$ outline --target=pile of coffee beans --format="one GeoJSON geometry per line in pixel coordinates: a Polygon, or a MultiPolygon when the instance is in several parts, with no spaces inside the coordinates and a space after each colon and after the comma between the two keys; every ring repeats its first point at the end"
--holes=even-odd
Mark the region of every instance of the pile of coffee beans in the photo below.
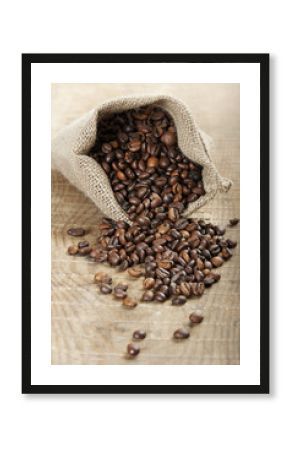
{"type": "MultiPolygon", "coordinates": [[[[96,144],[90,154],[103,168],[108,177],[115,196],[118,202],[128,215],[128,222],[104,218],[99,226],[100,234],[96,245],[91,246],[88,241],[82,241],[68,248],[68,254],[73,255],[89,256],[90,260],[100,263],[107,263],[120,271],[125,271],[133,278],[143,277],[143,285],[144,291],[139,301],[144,302],[164,302],[170,299],[173,306],[182,306],[191,298],[199,297],[210,287],[220,279],[220,275],[214,271],[232,256],[232,250],[238,242],[224,238],[225,228],[203,221],[182,216],[188,204],[205,194],[202,177],[202,167],[184,156],[178,146],[176,130],[173,120],[168,113],[155,105],[104,116],[99,122],[96,144]]],[[[112,278],[105,273],[97,272],[95,280],[102,294],[112,294],[116,300],[121,300],[124,307],[133,308],[138,305],[138,300],[128,297],[128,285],[123,283],[112,286],[112,278]]],[[[179,340],[187,339],[190,335],[189,329],[180,328],[174,331],[172,339],[179,340]]],[[[138,356],[141,347],[132,342],[127,345],[127,354],[131,357],[138,356]]],[[[203,317],[192,312],[189,317],[189,327],[202,323],[203,317]]],[[[82,228],[73,228],[67,231],[70,236],[84,236],[85,232],[82,228]]],[[[133,334],[133,339],[144,339],[147,332],[137,329],[133,334]]],[[[230,219],[228,226],[233,227],[239,223],[239,219],[230,219]]]]}
{"type": "Polygon", "coordinates": [[[236,242],[223,237],[225,230],[202,220],[198,220],[176,216],[174,221],[169,218],[170,212],[168,212],[167,217],[156,225],[139,217],[134,224],[130,225],[123,221],[114,221],[110,219],[104,219],[100,225],[101,235],[98,240],[98,247],[93,250],[90,255],[97,262],[105,262],[121,271],[128,269],[128,274],[135,279],[143,276],[144,293],[140,301],[146,302],[151,301],[163,302],[172,297],[172,305],[183,305],[188,298],[201,296],[206,288],[210,287],[220,279],[220,275],[213,271],[232,257],[232,249],[236,246],[236,242]]]}
{"type": "Polygon", "coordinates": [[[105,116],[99,121],[96,144],[90,154],[103,168],[109,179],[115,196],[118,202],[128,215],[131,221],[143,218],[148,221],[152,221],[154,226],[167,217],[167,212],[173,221],[177,215],[182,213],[189,203],[195,201],[201,196],[205,194],[202,178],[202,166],[188,159],[181,151],[178,146],[176,130],[173,120],[168,113],[156,106],[151,105],[143,108],[105,116]]]}

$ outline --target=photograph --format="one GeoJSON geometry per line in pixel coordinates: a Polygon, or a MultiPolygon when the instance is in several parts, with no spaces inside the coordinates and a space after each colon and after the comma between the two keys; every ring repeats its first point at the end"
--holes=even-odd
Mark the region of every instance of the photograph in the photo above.
{"type": "Polygon", "coordinates": [[[240,119],[239,84],[52,84],[52,209],[52,261],[51,272],[52,294],[52,364],[240,364],[239,220],[240,216],[239,191],[239,129],[240,119]]]}
{"type": "Polygon", "coordinates": [[[23,392],[34,393],[266,393],[269,388],[268,260],[269,217],[268,173],[269,135],[269,54],[187,54],[181,55],[129,54],[23,54],[22,71],[23,152],[26,156],[23,166],[23,234],[23,258],[31,259],[31,267],[23,264],[22,357],[22,376],[23,392]],[[40,241],[43,264],[39,264],[40,241]]]}

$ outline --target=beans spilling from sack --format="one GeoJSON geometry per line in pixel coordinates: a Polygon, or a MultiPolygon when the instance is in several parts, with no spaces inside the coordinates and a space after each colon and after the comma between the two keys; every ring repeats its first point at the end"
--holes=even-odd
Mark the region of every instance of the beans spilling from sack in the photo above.
{"type": "Polygon", "coordinates": [[[182,213],[189,203],[196,200],[205,193],[202,180],[202,167],[187,158],[178,147],[176,130],[172,118],[160,108],[150,106],[148,107],[129,111],[104,117],[98,124],[98,128],[96,146],[91,150],[90,154],[102,167],[109,178],[115,197],[132,222],[139,217],[145,217],[153,222],[153,227],[165,218],[170,208],[172,216],[177,212],[182,213]]]}
{"type": "MultiPolygon", "coordinates": [[[[98,263],[107,263],[120,271],[127,271],[132,278],[143,277],[143,285],[144,291],[139,301],[144,302],[164,302],[170,299],[173,306],[182,306],[191,298],[199,297],[210,287],[220,279],[220,275],[214,271],[232,256],[232,250],[238,242],[224,238],[225,229],[202,220],[182,217],[187,205],[205,194],[202,178],[202,167],[184,156],[178,146],[176,129],[172,119],[162,108],[151,106],[103,117],[99,122],[96,145],[89,154],[100,163],[109,178],[112,189],[119,204],[126,211],[131,223],[104,218],[99,227],[101,233],[96,245],[92,246],[88,241],[82,241],[68,249],[70,255],[88,255],[90,259],[98,263]]],[[[128,285],[112,285],[112,279],[105,274],[97,273],[95,279],[102,294],[113,294],[116,299],[120,299],[125,307],[132,308],[137,307],[138,301],[129,297],[127,291],[128,285]]],[[[173,332],[173,339],[187,339],[190,334],[189,330],[181,328],[173,332]]],[[[190,326],[201,323],[204,317],[191,313],[189,320],[190,326]]],[[[131,343],[127,349],[128,356],[135,357],[141,350],[131,343]]],[[[83,236],[82,229],[70,229],[69,234],[75,236],[83,236]]],[[[232,219],[228,226],[235,226],[240,220],[232,219]]]]}

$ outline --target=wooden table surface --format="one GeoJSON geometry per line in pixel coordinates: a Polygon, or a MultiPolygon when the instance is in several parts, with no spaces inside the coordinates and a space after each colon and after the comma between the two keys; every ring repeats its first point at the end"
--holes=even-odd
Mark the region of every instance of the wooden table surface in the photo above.
{"type": "MultiPolygon", "coordinates": [[[[141,303],[133,310],[125,310],[120,303],[108,295],[101,295],[93,282],[94,272],[101,270],[112,274],[114,282],[129,281],[129,293],[138,299],[141,295],[141,280],[135,280],[106,266],[90,262],[83,258],[68,256],[66,252],[69,245],[78,240],[67,235],[67,229],[73,226],[81,226],[88,230],[87,239],[93,243],[96,239],[101,215],[94,204],[75,188],[60,173],[52,172],[52,271],[51,275],[52,297],[52,364],[240,364],[239,287],[239,243],[234,252],[234,256],[218,270],[222,277],[220,281],[212,287],[198,300],[191,300],[181,307],[175,307],[170,304],[141,303]],[[176,328],[187,325],[189,314],[193,311],[203,312],[204,322],[192,329],[190,339],[176,343],[172,338],[172,333],[176,328]],[[134,330],[143,327],[147,332],[147,338],[140,343],[141,351],[137,358],[130,360],[126,358],[125,350],[134,330]]],[[[233,84],[121,84],[53,84],[52,89],[52,136],[69,123],[101,102],[116,96],[140,93],[167,93],[178,97],[188,105],[201,128],[214,139],[215,147],[212,157],[220,173],[233,180],[233,186],[227,194],[220,194],[211,202],[195,213],[194,217],[209,219],[216,224],[225,225],[231,217],[239,217],[240,204],[239,183],[239,84],[233,84]]],[[[227,237],[239,240],[239,226],[227,230],[227,237]]]]}

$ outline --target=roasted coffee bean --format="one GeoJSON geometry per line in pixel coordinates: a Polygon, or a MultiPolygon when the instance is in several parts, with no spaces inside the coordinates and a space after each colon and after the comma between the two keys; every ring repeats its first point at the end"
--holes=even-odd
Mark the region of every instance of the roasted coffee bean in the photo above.
{"type": "Polygon", "coordinates": [[[159,165],[159,161],[157,157],[153,156],[152,155],[149,159],[148,157],[147,163],[147,167],[150,168],[155,168],[159,165]]]}
{"type": "Polygon", "coordinates": [[[124,283],[118,283],[115,287],[115,289],[120,289],[124,291],[127,291],[128,289],[128,284],[124,283]]]}
{"type": "Polygon", "coordinates": [[[80,228],[71,228],[67,230],[67,232],[69,235],[78,237],[80,236],[84,236],[86,231],[84,230],[86,229],[80,228]]]}
{"type": "Polygon", "coordinates": [[[85,246],[87,247],[79,248],[79,250],[78,254],[81,256],[86,256],[90,254],[92,249],[90,246],[85,246]]]}
{"type": "Polygon", "coordinates": [[[118,253],[114,251],[115,252],[111,253],[108,257],[108,261],[110,265],[114,267],[115,266],[116,266],[121,262],[120,257],[118,253]]]}
{"type": "Polygon", "coordinates": [[[173,335],[174,339],[185,339],[189,338],[190,334],[186,329],[180,328],[175,331],[173,335]]]}
{"type": "Polygon", "coordinates": [[[127,268],[129,267],[129,262],[126,260],[125,260],[118,266],[118,270],[120,271],[124,271],[128,269],[127,268]]]}
{"type": "Polygon", "coordinates": [[[216,257],[211,258],[211,263],[212,263],[214,267],[220,267],[223,263],[224,262],[222,258],[218,256],[214,256],[216,257]]]}
{"type": "Polygon", "coordinates": [[[237,241],[234,241],[230,239],[227,239],[227,246],[231,249],[236,247],[237,243],[237,241]]]}
{"type": "Polygon", "coordinates": [[[173,146],[176,142],[176,133],[170,132],[165,132],[161,137],[161,142],[167,146],[168,147],[169,147],[173,146]]]}
{"type": "Polygon", "coordinates": [[[158,267],[162,269],[171,269],[171,268],[173,264],[173,262],[169,260],[162,260],[158,262],[158,267]]]}
{"type": "Polygon", "coordinates": [[[112,287],[108,284],[102,284],[101,283],[100,288],[101,293],[105,294],[109,294],[112,293],[112,287]]]}
{"type": "Polygon", "coordinates": [[[68,247],[68,251],[67,249],[69,255],[74,255],[78,254],[79,250],[78,246],[72,245],[68,247]]]}
{"type": "Polygon", "coordinates": [[[198,324],[202,322],[203,320],[203,316],[200,315],[195,313],[191,313],[189,317],[190,323],[193,324],[198,324]]]}
{"type": "Polygon", "coordinates": [[[154,295],[155,295],[153,291],[145,291],[141,298],[142,303],[143,302],[149,302],[153,301],[154,297],[154,295]]]}
{"type": "Polygon", "coordinates": [[[135,330],[133,333],[133,339],[140,340],[145,339],[146,335],[146,332],[143,330],[135,330]]]}
{"type": "Polygon", "coordinates": [[[112,147],[109,143],[105,143],[101,146],[103,147],[101,148],[103,153],[110,153],[112,151],[112,147]]]}
{"type": "Polygon", "coordinates": [[[180,293],[184,296],[188,298],[191,294],[191,289],[190,284],[186,282],[182,282],[179,287],[180,293]]]}
{"type": "Polygon", "coordinates": [[[228,259],[232,256],[232,252],[229,248],[225,247],[223,247],[221,253],[221,257],[222,255],[223,259],[227,260],[228,259]]]}
{"type": "Polygon", "coordinates": [[[128,269],[128,274],[133,277],[136,278],[138,278],[144,274],[144,272],[141,268],[135,267],[128,269]]]}
{"type": "Polygon", "coordinates": [[[94,277],[94,279],[95,283],[100,284],[112,284],[112,279],[109,275],[104,272],[97,272],[94,277]]]}
{"type": "Polygon", "coordinates": [[[122,299],[126,298],[127,294],[125,290],[121,288],[117,286],[115,286],[113,291],[114,295],[114,297],[118,299],[122,299]]]}
{"type": "Polygon", "coordinates": [[[229,222],[229,226],[234,226],[236,225],[241,221],[237,218],[233,218],[235,219],[230,219],[229,222]]]}
{"type": "Polygon", "coordinates": [[[139,346],[136,345],[132,343],[129,343],[127,346],[127,351],[128,355],[132,357],[136,357],[140,352],[140,350],[139,346]]]}
{"type": "Polygon", "coordinates": [[[170,229],[170,225],[168,224],[161,224],[157,229],[158,233],[160,233],[162,235],[166,234],[170,229]]]}
{"type": "Polygon", "coordinates": [[[79,249],[90,246],[90,243],[87,241],[82,241],[78,243],[78,247],[79,249]]]}
{"type": "Polygon", "coordinates": [[[211,276],[213,275],[207,275],[204,279],[204,283],[205,287],[210,287],[213,283],[214,285],[215,281],[214,277],[211,276]]]}
{"type": "Polygon", "coordinates": [[[167,295],[162,292],[157,292],[154,296],[154,301],[159,302],[163,302],[165,301],[167,297],[165,296],[167,295]]]}
{"type": "Polygon", "coordinates": [[[173,298],[172,301],[172,305],[178,305],[178,306],[182,305],[186,303],[187,299],[184,295],[178,295],[178,296],[173,298]]]}
{"type": "Polygon", "coordinates": [[[168,217],[172,222],[176,222],[178,219],[179,218],[179,214],[177,208],[171,207],[168,212],[168,217]]]}
{"type": "Polygon", "coordinates": [[[152,289],[154,287],[155,283],[155,279],[153,278],[145,278],[143,284],[145,289],[152,289]]]}
{"type": "Polygon", "coordinates": [[[138,302],[128,297],[127,297],[125,298],[124,298],[122,302],[123,306],[125,306],[127,308],[135,308],[137,306],[138,302]]]}

